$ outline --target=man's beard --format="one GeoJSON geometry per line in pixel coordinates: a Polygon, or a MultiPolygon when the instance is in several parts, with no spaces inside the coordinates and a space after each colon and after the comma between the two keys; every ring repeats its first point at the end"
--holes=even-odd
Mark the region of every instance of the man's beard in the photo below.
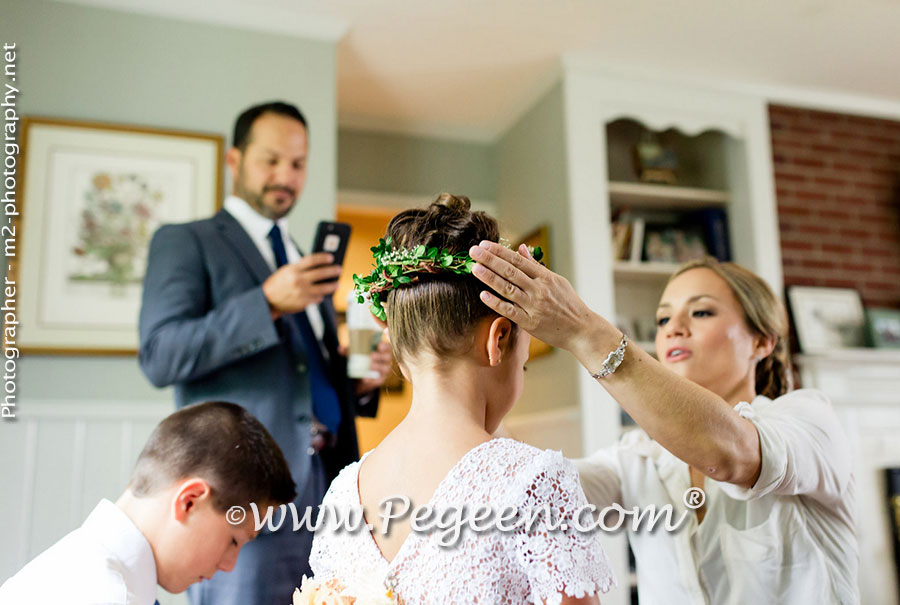
{"type": "Polygon", "coordinates": [[[261,215],[271,220],[278,220],[285,216],[292,208],[297,198],[296,192],[292,188],[281,186],[272,186],[264,187],[261,192],[250,191],[244,187],[243,179],[239,179],[235,186],[235,191],[236,195],[244,200],[261,215]],[[286,207],[283,212],[277,212],[270,207],[266,206],[263,199],[266,194],[274,191],[284,191],[289,195],[292,201],[291,205],[286,207]]]}

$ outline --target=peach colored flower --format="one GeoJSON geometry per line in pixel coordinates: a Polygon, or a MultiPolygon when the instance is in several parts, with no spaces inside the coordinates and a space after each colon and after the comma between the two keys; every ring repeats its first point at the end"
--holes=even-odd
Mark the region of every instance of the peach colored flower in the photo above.
{"type": "Polygon", "coordinates": [[[343,589],[337,581],[333,579],[323,582],[304,576],[299,589],[295,589],[293,596],[293,605],[353,605],[355,599],[343,596],[342,594],[343,589]]]}
{"type": "Polygon", "coordinates": [[[398,602],[393,592],[393,583],[388,583],[379,573],[363,575],[355,587],[345,587],[337,579],[333,578],[326,581],[317,580],[303,576],[300,588],[295,590],[293,597],[293,605],[397,605],[398,602]]]}

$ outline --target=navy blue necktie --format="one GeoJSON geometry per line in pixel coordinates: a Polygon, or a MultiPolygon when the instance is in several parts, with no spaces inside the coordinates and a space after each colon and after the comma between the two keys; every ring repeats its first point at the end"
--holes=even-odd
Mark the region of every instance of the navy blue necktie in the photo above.
{"type": "MultiPolygon", "coordinates": [[[[341,420],[341,411],[337,394],[328,377],[326,370],[326,363],[319,344],[306,313],[302,312],[282,317],[286,321],[292,345],[295,349],[302,348],[306,353],[311,390],[313,413],[317,420],[327,427],[330,432],[336,434],[341,420]],[[300,336],[300,343],[297,342],[297,331],[300,336]]],[[[268,234],[274,253],[276,268],[287,264],[287,255],[280,230],[276,222],[268,234]]]]}

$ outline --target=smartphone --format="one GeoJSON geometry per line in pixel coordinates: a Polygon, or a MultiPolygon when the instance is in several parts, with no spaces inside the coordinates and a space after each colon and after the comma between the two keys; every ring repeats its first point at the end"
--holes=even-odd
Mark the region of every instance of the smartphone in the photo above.
{"type": "MultiPolygon", "coordinates": [[[[325,252],[332,254],[334,259],[334,263],[342,266],[351,232],[351,227],[349,224],[329,221],[321,221],[317,226],[312,253],[325,252]]],[[[337,278],[326,280],[317,283],[325,283],[336,281],[337,278]]]]}

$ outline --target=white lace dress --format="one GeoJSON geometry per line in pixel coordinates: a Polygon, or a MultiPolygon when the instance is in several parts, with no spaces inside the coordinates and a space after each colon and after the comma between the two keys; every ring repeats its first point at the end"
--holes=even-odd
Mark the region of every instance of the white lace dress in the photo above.
{"type": "MultiPolygon", "coordinates": [[[[570,527],[549,530],[542,521],[534,522],[529,532],[524,522],[519,529],[510,530],[511,520],[503,531],[494,528],[477,533],[467,528],[451,547],[439,544],[453,537],[439,528],[429,532],[411,532],[392,561],[386,561],[365,523],[355,531],[318,530],[313,544],[310,564],[317,580],[337,579],[344,587],[371,581],[372,575],[387,579],[395,586],[395,594],[403,605],[431,603],[491,604],[560,603],[560,593],[580,597],[607,591],[615,582],[606,556],[594,532],[579,532],[570,527]]],[[[557,452],[541,450],[511,439],[497,438],[474,447],[460,459],[438,486],[428,504],[435,511],[485,505],[497,513],[509,506],[521,511],[550,510],[551,514],[543,518],[558,525],[566,519],[574,519],[587,504],[574,465],[557,452]]],[[[359,509],[358,471],[367,454],[360,461],[345,467],[332,483],[324,499],[322,508],[359,509]]],[[[579,522],[582,528],[591,521],[583,512],[579,522]]],[[[369,511],[369,519],[382,511],[369,511]]]]}

